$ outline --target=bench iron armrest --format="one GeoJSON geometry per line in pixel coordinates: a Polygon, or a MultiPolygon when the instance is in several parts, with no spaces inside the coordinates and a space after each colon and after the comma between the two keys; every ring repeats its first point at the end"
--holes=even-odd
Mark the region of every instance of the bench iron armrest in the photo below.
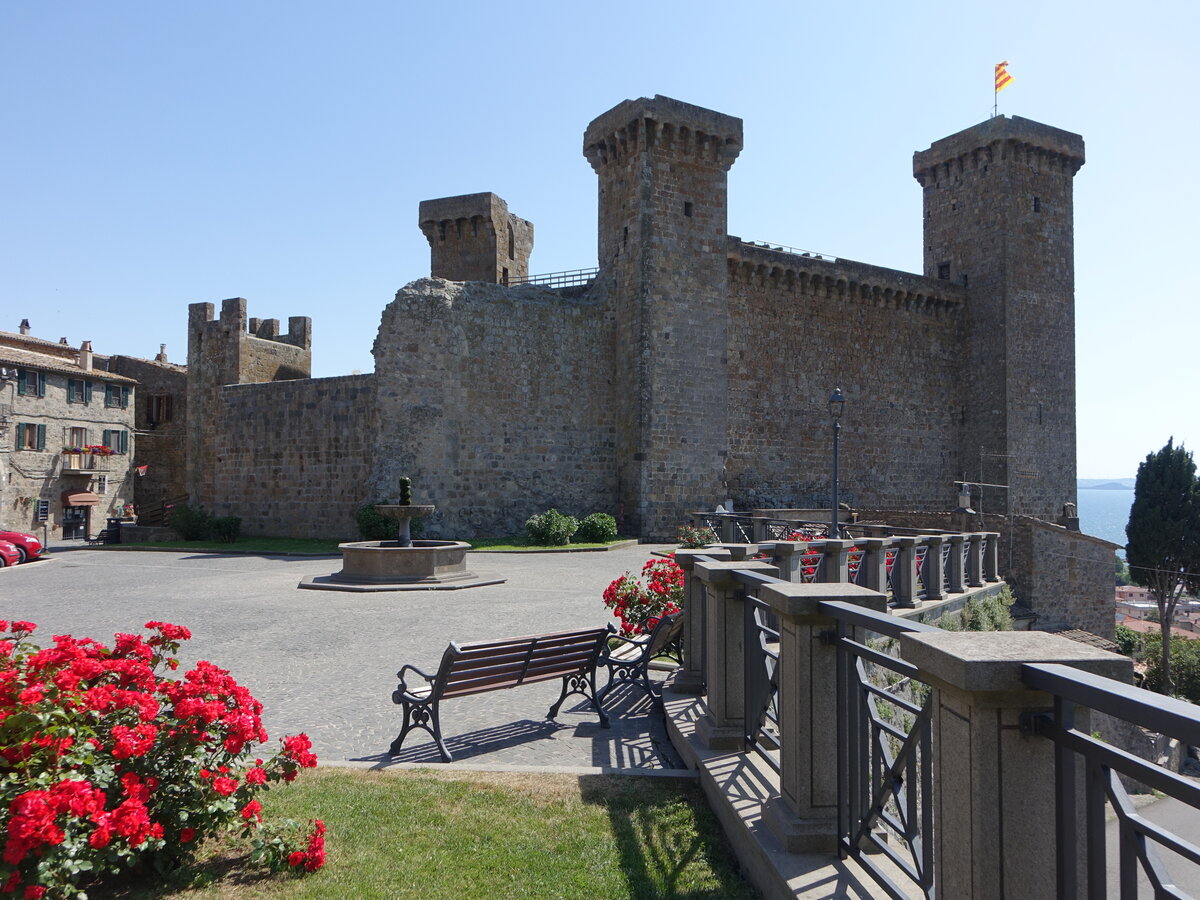
{"type": "Polygon", "coordinates": [[[405,678],[405,673],[409,671],[415,672],[431,686],[435,680],[436,676],[428,674],[419,668],[413,665],[406,665],[396,674],[399,681],[398,692],[409,692],[409,688],[405,678]]]}

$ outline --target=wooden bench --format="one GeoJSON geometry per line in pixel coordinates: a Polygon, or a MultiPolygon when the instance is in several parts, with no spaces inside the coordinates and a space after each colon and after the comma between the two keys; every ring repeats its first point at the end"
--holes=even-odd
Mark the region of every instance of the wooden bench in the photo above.
{"type": "Polygon", "coordinates": [[[611,633],[608,627],[462,644],[451,642],[444,653],[437,673],[431,675],[412,665],[406,665],[396,674],[401,682],[392,695],[393,702],[403,707],[404,725],[389,749],[389,755],[396,756],[410,730],[423,729],[433,737],[445,762],[453,760],[441,735],[439,705],[444,700],[562,678],[561,694],[546,716],[553,721],[567,695],[579,694],[590,700],[597,712],[602,726],[609,727],[608,717],[601,706],[595,687],[595,669],[611,633]],[[418,683],[407,673],[415,673],[423,683],[418,683]]]}
{"type": "Polygon", "coordinates": [[[661,697],[654,691],[649,675],[649,669],[653,660],[665,657],[672,659],[677,663],[682,664],[681,636],[684,624],[683,612],[679,611],[660,618],[648,635],[644,634],[634,638],[613,636],[613,640],[620,643],[609,651],[601,661],[609,669],[609,679],[596,698],[602,702],[604,697],[617,682],[624,681],[633,682],[642,688],[654,702],[661,706],[661,697]]]}

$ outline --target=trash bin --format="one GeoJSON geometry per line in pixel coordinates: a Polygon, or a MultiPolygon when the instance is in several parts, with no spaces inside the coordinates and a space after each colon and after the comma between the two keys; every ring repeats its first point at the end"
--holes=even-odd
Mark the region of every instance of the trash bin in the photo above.
{"type": "Polygon", "coordinates": [[[108,539],[105,543],[121,544],[121,528],[122,518],[118,517],[107,517],[107,529],[108,539]]]}

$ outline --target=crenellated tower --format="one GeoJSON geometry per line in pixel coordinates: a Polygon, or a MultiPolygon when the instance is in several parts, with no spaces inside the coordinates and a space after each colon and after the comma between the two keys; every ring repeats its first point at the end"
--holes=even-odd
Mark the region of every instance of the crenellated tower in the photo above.
{"type": "Polygon", "coordinates": [[[534,241],[533,223],[509,213],[506,201],[493,193],[487,192],[421,201],[419,209],[419,224],[431,247],[431,276],[454,281],[479,281],[504,284],[528,277],[528,264],[534,241]]]}
{"type": "Polygon", "coordinates": [[[186,483],[191,502],[211,508],[214,501],[212,486],[213,467],[222,464],[216,444],[225,425],[222,416],[221,388],[229,385],[311,378],[311,319],[307,317],[289,317],[287,333],[280,334],[278,319],[247,319],[247,300],[241,298],[222,300],[220,318],[214,318],[214,304],[205,302],[189,304],[187,390],[186,483]]]}
{"type": "Polygon", "coordinates": [[[742,148],[742,120],[661,96],[625,101],[594,120],[586,130],[583,150],[599,179],[599,286],[613,297],[615,324],[616,435],[619,487],[628,532],[657,538],[674,537],[675,529],[697,505],[712,506],[724,497],[723,470],[727,450],[728,362],[726,358],[729,296],[725,247],[727,228],[727,174],[742,148]]]}
{"type": "Polygon", "coordinates": [[[1073,207],[1073,177],[1086,160],[1081,136],[1023,118],[999,116],[939,141],[914,155],[914,175],[924,190],[924,274],[962,284],[968,289],[969,335],[963,376],[969,382],[962,461],[967,478],[1008,485],[1008,490],[987,490],[984,501],[986,511],[1028,515],[1055,522],[1076,495],[1073,207]]]}

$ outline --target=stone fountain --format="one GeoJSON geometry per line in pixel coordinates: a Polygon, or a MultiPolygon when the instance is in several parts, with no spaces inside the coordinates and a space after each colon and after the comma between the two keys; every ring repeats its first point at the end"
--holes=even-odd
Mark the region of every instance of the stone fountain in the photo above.
{"type": "Polygon", "coordinates": [[[412,504],[411,479],[401,477],[399,503],[376,504],[374,508],[382,515],[398,523],[397,540],[380,540],[343,543],[339,545],[343,560],[343,570],[328,576],[308,576],[300,583],[300,588],[351,591],[379,591],[446,590],[502,583],[506,579],[480,577],[466,569],[466,556],[471,544],[459,541],[412,539],[411,521],[435,513],[435,505],[412,504]]]}

